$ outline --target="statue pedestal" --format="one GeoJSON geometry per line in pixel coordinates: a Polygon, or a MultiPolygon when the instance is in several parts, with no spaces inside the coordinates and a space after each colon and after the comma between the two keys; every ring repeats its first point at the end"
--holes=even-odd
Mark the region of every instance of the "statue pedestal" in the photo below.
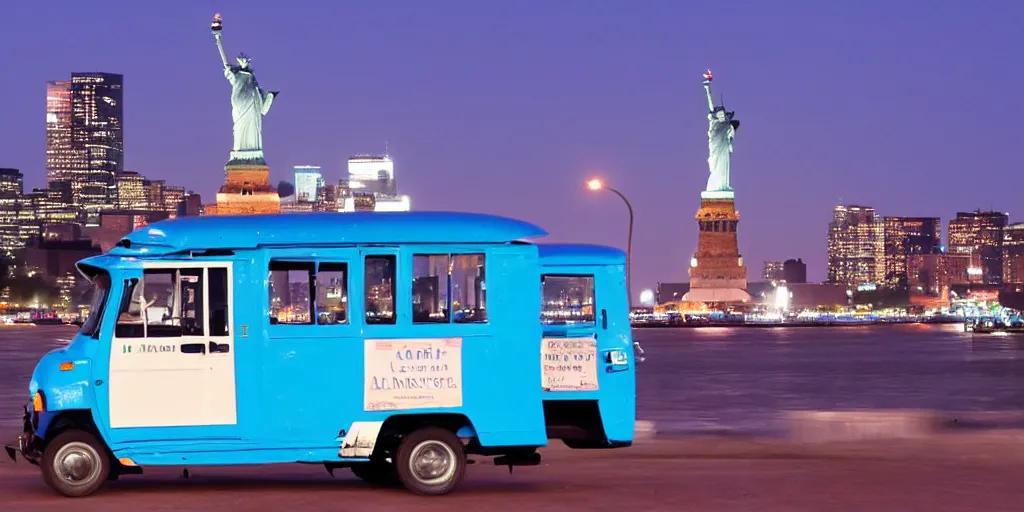
{"type": "Polygon", "coordinates": [[[749,302],[751,298],[747,291],[747,271],[738,250],[737,232],[739,215],[735,208],[733,192],[710,192],[711,198],[702,193],[701,206],[695,218],[699,227],[698,247],[689,269],[690,281],[690,290],[684,297],[685,301],[700,302],[741,303],[749,302]]]}
{"type": "Polygon", "coordinates": [[[229,163],[225,168],[225,184],[220,187],[216,197],[216,207],[206,212],[211,215],[242,215],[275,214],[280,213],[281,209],[279,195],[270,182],[269,167],[265,165],[255,164],[241,164],[229,163]]]}

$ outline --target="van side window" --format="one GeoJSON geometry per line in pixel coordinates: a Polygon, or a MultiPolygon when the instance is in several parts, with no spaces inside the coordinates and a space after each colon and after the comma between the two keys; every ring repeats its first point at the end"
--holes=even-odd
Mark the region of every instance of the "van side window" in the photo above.
{"type": "Polygon", "coordinates": [[[317,324],[323,325],[342,324],[348,323],[347,265],[343,263],[319,263],[316,275],[316,281],[315,285],[316,295],[317,324]]]}
{"type": "Polygon", "coordinates": [[[125,296],[129,300],[122,300],[115,329],[115,336],[121,338],[201,336],[205,334],[204,323],[206,307],[203,303],[203,268],[183,268],[181,269],[152,269],[144,271],[142,280],[131,279],[125,282],[125,296]]]}
{"type": "Polygon", "coordinates": [[[229,304],[228,272],[227,268],[219,267],[212,267],[207,269],[208,280],[209,310],[209,320],[210,336],[229,336],[228,304],[229,304]]]}
{"type": "Polygon", "coordinates": [[[449,260],[449,254],[415,254],[413,258],[412,310],[414,323],[449,323],[449,316],[450,312],[448,304],[449,260]]]}
{"type": "Polygon", "coordinates": [[[269,296],[270,324],[313,324],[312,305],[312,294],[314,263],[307,262],[271,261],[269,268],[269,281],[270,291],[269,296]]]}
{"type": "Polygon", "coordinates": [[[364,288],[365,322],[369,324],[396,324],[395,303],[396,260],[394,255],[374,255],[364,257],[364,288]]]}
{"type": "Polygon", "coordinates": [[[412,306],[414,323],[482,323],[487,322],[484,254],[417,254],[413,256],[412,306]]]}
{"type": "Polygon", "coordinates": [[[541,322],[546,325],[558,325],[591,324],[596,321],[595,312],[594,275],[543,275],[541,279],[542,299],[541,322]]]}

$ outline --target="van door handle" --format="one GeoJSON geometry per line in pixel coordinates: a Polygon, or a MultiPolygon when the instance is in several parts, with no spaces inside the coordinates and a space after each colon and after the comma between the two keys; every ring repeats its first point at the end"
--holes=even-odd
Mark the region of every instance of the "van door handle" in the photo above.
{"type": "Polygon", "coordinates": [[[605,308],[601,310],[601,315],[602,329],[603,329],[607,330],[608,326],[607,312],[605,308]]]}
{"type": "Polygon", "coordinates": [[[183,353],[195,354],[199,353],[206,354],[206,346],[201,343],[187,343],[180,345],[181,351],[183,353]]]}
{"type": "Polygon", "coordinates": [[[209,344],[209,353],[228,353],[230,350],[230,346],[227,344],[220,344],[210,341],[209,344]]]}

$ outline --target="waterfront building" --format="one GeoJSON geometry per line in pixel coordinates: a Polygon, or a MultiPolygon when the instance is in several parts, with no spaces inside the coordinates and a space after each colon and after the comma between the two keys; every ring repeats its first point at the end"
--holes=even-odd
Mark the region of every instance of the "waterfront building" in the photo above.
{"type": "Polygon", "coordinates": [[[907,285],[911,294],[938,296],[944,295],[944,291],[948,290],[955,286],[971,284],[980,284],[981,280],[980,275],[973,275],[969,270],[971,266],[971,260],[969,255],[933,252],[926,254],[911,254],[907,256],[907,285]]]}
{"type": "Polygon", "coordinates": [[[166,184],[165,180],[158,180],[144,179],[143,184],[146,200],[144,206],[134,210],[141,211],[149,210],[154,211],[164,211],[164,191],[166,184]]]}
{"type": "Polygon", "coordinates": [[[177,216],[199,216],[204,214],[204,210],[202,202],[201,195],[192,191],[186,191],[182,200],[177,206],[177,216]]]}
{"type": "Polygon", "coordinates": [[[335,184],[326,184],[318,190],[316,207],[314,208],[316,211],[333,212],[338,212],[338,186],[335,184]]]}
{"type": "Polygon", "coordinates": [[[1003,285],[1015,285],[1015,287],[1024,284],[1024,222],[1006,225],[1003,229],[1002,251],[1003,285]]]}
{"type": "Polygon", "coordinates": [[[148,208],[149,203],[147,196],[146,180],[142,176],[135,172],[122,172],[117,177],[117,208],[123,210],[142,210],[148,208]]]}
{"type": "Polygon", "coordinates": [[[789,259],[783,262],[782,275],[782,279],[789,284],[802,284],[807,282],[807,269],[806,265],[800,257],[796,259],[789,259]]]}
{"type": "Polygon", "coordinates": [[[124,156],[123,137],[123,75],[107,73],[72,73],[70,82],[71,100],[71,143],[72,153],[83,160],[76,161],[71,173],[73,200],[85,210],[88,218],[96,219],[100,210],[115,208],[116,202],[116,176],[123,171],[124,156]]]}
{"type": "Polygon", "coordinates": [[[300,203],[312,203],[316,202],[318,196],[318,192],[323,186],[324,181],[322,177],[320,166],[312,166],[304,165],[294,167],[295,197],[295,202],[300,203]]]}
{"type": "Polygon", "coordinates": [[[179,206],[184,200],[186,192],[184,186],[170,185],[164,185],[162,202],[159,206],[159,208],[153,208],[159,211],[164,211],[169,213],[171,218],[176,217],[179,206]]]}
{"type": "Polygon", "coordinates": [[[977,210],[973,212],[958,212],[955,219],[949,221],[948,236],[948,253],[968,255],[977,260],[983,283],[997,285],[1002,283],[1003,273],[1002,255],[1003,229],[1008,225],[1008,214],[1000,212],[977,210]]]}
{"type": "Polygon", "coordinates": [[[833,218],[829,225],[827,255],[827,282],[852,286],[871,283],[881,283],[884,279],[884,223],[877,215],[873,207],[857,205],[846,205],[838,204],[833,209],[833,218]]]}
{"type": "Polygon", "coordinates": [[[106,210],[101,213],[98,224],[85,226],[82,231],[84,235],[91,240],[93,245],[97,246],[105,253],[109,251],[125,236],[131,232],[152,223],[169,218],[169,213],[160,211],[132,211],[106,210]]]}
{"type": "Polygon", "coordinates": [[[399,195],[395,175],[393,159],[386,155],[358,155],[350,157],[348,161],[348,179],[339,181],[337,200],[338,210],[346,212],[363,211],[409,211],[411,207],[409,195],[399,195]]]}
{"type": "Polygon", "coordinates": [[[783,261],[765,261],[764,263],[762,277],[765,281],[782,280],[783,278],[783,261]]]}
{"type": "Polygon", "coordinates": [[[286,200],[281,202],[280,207],[282,213],[298,213],[311,212],[315,211],[315,207],[316,203],[310,202],[298,201],[296,197],[291,200],[286,200]]]}
{"type": "Polygon", "coordinates": [[[20,238],[19,221],[19,214],[22,206],[24,185],[23,180],[23,175],[18,169],[2,168],[0,172],[0,252],[7,252],[23,246],[20,238]]]}
{"type": "Polygon", "coordinates": [[[57,182],[67,182],[71,189],[71,203],[85,211],[94,222],[98,211],[117,207],[116,178],[123,170],[123,77],[119,73],[71,73],[70,81],[47,81],[46,121],[46,156],[48,185],[57,182]]]}
{"type": "Polygon", "coordinates": [[[72,104],[71,81],[48,81],[47,85],[46,118],[46,154],[47,182],[63,181],[70,183],[75,181],[75,173],[85,168],[85,162],[84,153],[81,148],[76,149],[72,144],[72,104]]]}
{"type": "Polygon", "coordinates": [[[941,244],[941,226],[940,219],[936,217],[917,217],[885,216],[883,222],[884,268],[885,275],[884,284],[890,287],[906,287],[908,282],[907,259],[909,255],[921,255],[939,251],[941,244]]]}
{"type": "Polygon", "coordinates": [[[33,235],[39,235],[46,226],[80,223],[81,219],[79,210],[70,202],[68,187],[62,187],[58,181],[56,186],[52,186],[42,189],[33,189],[31,193],[25,194],[24,204],[31,212],[23,224],[32,224],[33,235]]]}

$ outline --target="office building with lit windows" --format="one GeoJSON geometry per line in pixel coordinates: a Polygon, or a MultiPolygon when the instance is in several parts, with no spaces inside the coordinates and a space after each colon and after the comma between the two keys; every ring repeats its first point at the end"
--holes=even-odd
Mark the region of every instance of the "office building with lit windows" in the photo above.
{"type": "Polygon", "coordinates": [[[765,281],[782,280],[783,278],[783,261],[764,261],[762,277],[765,281]]]}
{"type": "Polygon", "coordinates": [[[47,183],[59,181],[74,182],[75,171],[84,169],[86,163],[83,152],[75,150],[72,145],[72,106],[71,81],[49,81],[47,85],[46,118],[46,149],[47,183]]]}
{"type": "Polygon", "coordinates": [[[1002,249],[1004,236],[1003,231],[1008,224],[1008,214],[1000,212],[979,210],[972,212],[958,212],[955,219],[950,220],[948,231],[948,252],[952,254],[968,255],[974,264],[978,265],[984,284],[1002,285],[1003,276],[1002,249]]]}
{"type": "Polygon", "coordinates": [[[92,221],[96,220],[100,210],[117,208],[116,176],[123,171],[124,158],[123,135],[123,78],[120,74],[98,73],[72,73],[70,81],[55,81],[47,83],[47,182],[71,182],[73,202],[85,210],[92,221]]]}
{"type": "Polygon", "coordinates": [[[295,202],[300,203],[313,203],[317,201],[319,191],[324,185],[320,166],[312,166],[304,165],[294,167],[295,197],[295,202]]]}
{"type": "Polygon", "coordinates": [[[881,283],[884,278],[883,252],[884,248],[884,223],[872,207],[857,205],[836,205],[833,209],[833,218],[829,225],[828,242],[827,283],[854,285],[870,283],[881,283]]]}
{"type": "Polygon", "coordinates": [[[1024,284],[1024,222],[1018,223],[1010,224],[1003,228],[1002,256],[1003,274],[1003,285],[1014,285],[1018,286],[1024,284]]]}
{"type": "Polygon", "coordinates": [[[908,257],[912,255],[922,255],[940,251],[941,245],[941,223],[939,218],[933,217],[917,217],[885,216],[883,222],[884,268],[884,285],[891,287],[905,287],[908,283],[908,269],[907,265],[908,257]]]}
{"type": "Polygon", "coordinates": [[[148,199],[146,195],[145,180],[141,175],[135,172],[122,172],[116,177],[117,205],[117,209],[124,210],[145,210],[149,207],[148,199]]]}
{"type": "Polygon", "coordinates": [[[0,251],[9,251],[22,247],[19,236],[19,214],[23,199],[23,175],[18,169],[0,168],[0,251]]]}

